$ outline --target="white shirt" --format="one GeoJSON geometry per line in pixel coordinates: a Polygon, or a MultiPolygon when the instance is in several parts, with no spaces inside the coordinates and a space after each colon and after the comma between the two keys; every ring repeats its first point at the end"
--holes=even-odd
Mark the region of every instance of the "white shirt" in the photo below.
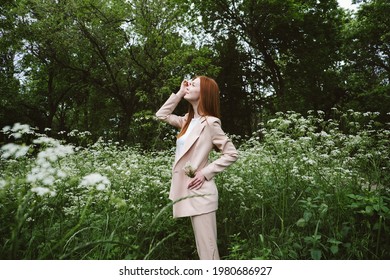
{"type": "Polygon", "coordinates": [[[175,161],[182,155],[185,142],[193,128],[195,126],[200,123],[200,117],[198,118],[193,118],[190,123],[185,133],[181,137],[177,139],[176,144],[176,150],[175,161]]]}

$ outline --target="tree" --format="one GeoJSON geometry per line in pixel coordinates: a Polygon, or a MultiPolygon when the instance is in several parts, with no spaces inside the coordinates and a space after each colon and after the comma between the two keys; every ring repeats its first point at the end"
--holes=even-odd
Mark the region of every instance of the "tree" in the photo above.
{"type": "Polygon", "coordinates": [[[251,94],[257,93],[261,100],[266,96],[269,102],[262,102],[271,112],[290,109],[301,111],[324,108],[329,109],[342,95],[339,84],[339,69],[341,38],[344,14],[335,0],[330,1],[266,0],[253,1],[249,0],[236,1],[228,0],[219,0],[215,1],[196,1],[194,8],[199,12],[194,16],[201,16],[205,28],[217,42],[233,34],[246,52],[248,59],[241,64],[246,73],[245,79],[251,86],[251,94]]]}
{"type": "Polygon", "coordinates": [[[13,122],[22,121],[17,112],[20,111],[17,102],[17,98],[20,85],[18,78],[18,69],[15,68],[14,62],[17,58],[17,53],[20,48],[20,44],[13,34],[14,28],[14,21],[15,19],[12,11],[15,5],[15,1],[2,1],[0,8],[0,126],[2,127],[8,124],[7,121],[13,122]]]}
{"type": "Polygon", "coordinates": [[[187,11],[186,7],[179,5],[181,1],[166,0],[162,1],[126,1],[122,0],[104,1],[97,0],[63,1],[25,0],[14,3],[13,16],[9,17],[12,35],[16,38],[14,42],[22,45],[19,64],[24,70],[25,80],[19,96],[23,96],[19,102],[25,107],[24,111],[33,124],[41,128],[50,127],[55,130],[66,129],[74,129],[89,130],[98,135],[110,133],[112,137],[127,140],[134,137],[129,132],[137,133],[131,127],[136,117],[142,114],[151,114],[175,85],[179,85],[185,74],[206,73],[215,73],[217,68],[210,66],[211,58],[208,48],[197,48],[193,42],[184,43],[180,31],[185,23],[187,11]]]}
{"type": "Polygon", "coordinates": [[[390,2],[383,0],[374,0],[362,3],[356,15],[346,26],[344,51],[346,56],[344,72],[346,82],[345,87],[348,91],[348,99],[345,100],[344,106],[356,108],[356,110],[369,111],[377,111],[382,113],[382,117],[386,117],[390,103],[390,21],[389,17],[390,9],[390,2]]]}
{"type": "Polygon", "coordinates": [[[230,133],[237,135],[251,135],[255,124],[251,123],[255,116],[254,111],[256,102],[251,98],[250,89],[244,85],[246,84],[243,78],[245,75],[244,69],[241,67],[247,58],[237,41],[237,39],[234,35],[230,35],[227,39],[222,39],[216,43],[216,50],[218,54],[218,59],[215,63],[221,68],[217,79],[221,93],[221,112],[224,129],[230,133]]]}

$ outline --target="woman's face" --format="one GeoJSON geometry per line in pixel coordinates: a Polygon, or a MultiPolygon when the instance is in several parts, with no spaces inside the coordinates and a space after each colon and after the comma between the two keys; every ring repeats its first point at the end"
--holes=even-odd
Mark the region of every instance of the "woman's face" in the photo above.
{"type": "Polygon", "coordinates": [[[186,95],[183,98],[190,102],[196,102],[199,100],[200,96],[200,80],[201,79],[197,78],[193,80],[188,82],[187,91],[186,95]]]}

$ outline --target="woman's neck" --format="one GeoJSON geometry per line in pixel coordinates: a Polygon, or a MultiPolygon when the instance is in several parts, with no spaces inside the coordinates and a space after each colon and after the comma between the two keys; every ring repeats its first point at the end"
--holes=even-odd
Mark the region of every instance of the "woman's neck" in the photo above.
{"type": "Polygon", "coordinates": [[[198,102],[195,103],[192,103],[192,107],[193,107],[194,114],[193,118],[198,118],[202,116],[198,113],[198,102]]]}

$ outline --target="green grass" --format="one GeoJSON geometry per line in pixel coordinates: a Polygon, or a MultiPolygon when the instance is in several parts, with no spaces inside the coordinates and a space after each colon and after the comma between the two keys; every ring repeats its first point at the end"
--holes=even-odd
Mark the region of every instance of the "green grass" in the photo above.
{"type": "MultiPolygon", "coordinates": [[[[224,259],[390,259],[389,160],[389,125],[377,123],[375,113],[335,112],[332,120],[325,120],[320,112],[311,112],[305,117],[294,112],[282,113],[263,124],[261,129],[239,147],[239,160],[216,178],[220,196],[219,209],[217,213],[220,256],[224,259]]],[[[17,138],[12,146],[3,145],[0,166],[0,259],[197,259],[197,253],[189,219],[172,219],[171,214],[171,203],[168,198],[174,149],[156,152],[148,152],[110,142],[99,141],[86,147],[70,146],[53,139],[34,133],[26,127],[3,128],[4,137],[17,138]],[[88,174],[95,174],[86,181],[82,182],[88,174]],[[22,150],[29,144],[29,150],[22,150]]],[[[236,144],[243,142],[232,136],[236,144]]],[[[219,156],[213,152],[211,158],[219,156]]]]}

